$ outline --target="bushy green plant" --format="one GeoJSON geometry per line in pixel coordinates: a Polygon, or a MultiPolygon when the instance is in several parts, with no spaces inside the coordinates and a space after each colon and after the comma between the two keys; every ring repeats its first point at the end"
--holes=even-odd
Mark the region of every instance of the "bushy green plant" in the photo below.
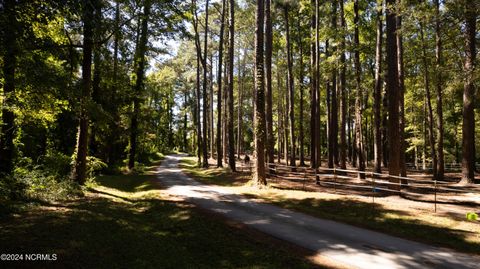
{"type": "Polygon", "coordinates": [[[14,173],[13,180],[22,186],[24,186],[23,191],[23,196],[28,199],[36,199],[45,201],[60,200],[66,200],[81,195],[82,191],[80,186],[66,176],[51,175],[40,169],[33,169],[17,168],[14,173]]]}
{"type": "Polygon", "coordinates": [[[107,168],[107,164],[100,159],[96,157],[92,156],[88,156],[87,159],[87,180],[94,180],[96,174],[100,171],[106,168],[107,168]]]}
{"type": "Polygon", "coordinates": [[[39,168],[49,175],[57,176],[61,177],[65,177],[69,175],[71,168],[71,161],[72,161],[71,157],[63,153],[53,151],[44,156],[43,155],[39,161],[39,168]]]}
{"type": "Polygon", "coordinates": [[[1,178],[0,183],[0,201],[16,200],[20,199],[24,197],[25,190],[27,186],[22,182],[19,182],[15,177],[11,176],[9,176],[1,178]]]}

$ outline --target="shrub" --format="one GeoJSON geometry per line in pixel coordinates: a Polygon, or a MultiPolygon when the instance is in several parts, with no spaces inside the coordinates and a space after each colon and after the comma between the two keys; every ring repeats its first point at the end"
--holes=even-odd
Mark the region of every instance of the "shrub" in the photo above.
{"type": "Polygon", "coordinates": [[[64,200],[79,196],[82,194],[81,187],[66,176],[51,175],[43,170],[37,169],[30,170],[19,168],[14,172],[14,180],[23,186],[24,186],[23,197],[30,199],[36,199],[46,201],[64,200]]]}
{"type": "Polygon", "coordinates": [[[65,177],[69,175],[71,168],[71,164],[72,160],[70,156],[59,152],[50,152],[43,156],[39,160],[39,168],[45,172],[46,174],[54,176],[65,177]]]}

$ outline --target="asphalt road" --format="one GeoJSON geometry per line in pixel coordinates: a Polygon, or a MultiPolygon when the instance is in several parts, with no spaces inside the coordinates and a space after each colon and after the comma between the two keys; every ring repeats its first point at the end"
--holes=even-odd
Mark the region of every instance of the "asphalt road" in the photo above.
{"type": "Polygon", "coordinates": [[[317,218],[275,206],[254,202],[247,198],[232,193],[221,187],[201,184],[185,175],[177,165],[183,155],[169,155],[158,169],[158,178],[170,194],[179,196],[203,208],[217,213],[267,234],[313,251],[346,267],[371,269],[380,268],[480,268],[480,257],[476,255],[465,254],[446,249],[423,244],[333,221],[317,218]]]}

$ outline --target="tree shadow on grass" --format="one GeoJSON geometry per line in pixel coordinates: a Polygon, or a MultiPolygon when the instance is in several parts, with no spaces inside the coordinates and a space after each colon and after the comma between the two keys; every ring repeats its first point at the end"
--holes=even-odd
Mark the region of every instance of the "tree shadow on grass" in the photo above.
{"type": "Polygon", "coordinates": [[[25,262],[6,263],[7,267],[92,268],[237,268],[241,267],[270,268],[278,268],[287,266],[291,268],[308,268],[309,266],[302,260],[272,249],[258,242],[253,242],[234,230],[220,223],[209,220],[194,210],[192,205],[182,202],[177,202],[155,199],[133,201],[133,203],[117,202],[109,198],[86,198],[69,204],[61,210],[37,210],[19,217],[0,220],[0,248],[3,253],[57,253],[57,261],[25,262]]]}
{"type": "Polygon", "coordinates": [[[130,192],[147,191],[151,190],[160,189],[158,182],[156,182],[157,174],[149,174],[147,175],[109,175],[101,176],[96,178],[97,183],[103,186],[125,192],[130,192]]]}
{"type": "MultiPolygon", "coordinates": [[[[475,236],[474,232],[456,229],[451,229],[443,228],[431,225],[401,211],[387,209],[378,204],[367,203],[352,199],[334,200],[321,200],[312,198],[300,199],[288,199],[280,195],[268,198],[267,197],[266,201],[285,208],[308,214],[314,216],[346,223],[365,228],[370,229],[405,238],[445,247],[449,247],[461,251],[471,253],[480,253],[480,243],[468,241],[467,237],[475,236]]],[[[251,198],[259,198],[255,195],[244,195],[251,198]]]]}
{"type": "Polygon", "coordinates": [[[205,184],[212,184],[222,186],[242,186],[250,180],[249,173],[245,172],[232,172],[228,170],[228,168],[213,168],[206,169],[197,167],[195,160],[185,158],[180,161],[179,167],[183,169],[186,174],[205,184]]]}

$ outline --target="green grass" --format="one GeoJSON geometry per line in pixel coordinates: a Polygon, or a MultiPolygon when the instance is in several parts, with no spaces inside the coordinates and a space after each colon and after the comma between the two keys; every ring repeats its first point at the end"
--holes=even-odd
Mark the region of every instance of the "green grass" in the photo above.
{"type": "MultiPolygon", "coordinates": [[[[259,198],[261,201],[308,214],[317,217],[334,220],[405,238],[454,249],[470,253],[480,253],[480,225],[476,223],[455,220],[447,216],[432,216],[428,213],[424,215],[410,215],[404,211],[399,211],[385,208],[378,204],[373,208],[372,204],[344,197],[334,199],[330,198],[311,198],[311,193],[299,191],[283,190],[270,187],[265,190],[254,191],[250,188],[239,187],[235,191],[251,198],[259,198]]],[[[225,170],[195,168],[195,163],[190,159],[182,160],[184,171],[203,183],[227,186],[238,186],[243,184],[244,180],[237,181],[225,170]]]]}
{"type": "Polygon", "coordinates": [[[238,172],[234,173],[230,172],[228,168],[211,168],[209,169],[199,168],[195,157],[185,157],[180,160],[180,168],[182,168],[185,173],[195,178],[199,181],[206,184],[210,184],[222,186],[240,186],[248,182],[250,178],[248,173],[240,173],[238,172]]]}
{"type": "Polygon", "coordinates": [[[0,263],[4,267],[20,267],[31,266],[55,268],[223,268],[307,268],[312,267],[303,258],[290,254],[285,250],[260,241],[203,213],[190,204],[169,199],[158,188],[152,175],[124,175],[118,176],[99,177],[96,187],[84,197],[61,205],[52,205],[9,216],[0,220],[0,250],[4,253],[56,253],[59,259],[54,262],[0,263]]]}
{"type": "MultiPolygon", "coordinates": [[[[470,224],[473,226],[468,230],[455,228],[457,221],[438,218],[436,224],[424,221],[428,216],[406,215],[404,211],[397,211],[384,208],[377,204],[374,208],[373,204],[351,199],[335,200],[322,200],[310,198],[297,200],[287,199],[278,197],[260,197],[268,202],[284,208],[290,209],[308,214],[317,217],[334,220],[382,232],[409,239],[440,246],[448,247],[459,251],[471,253],[480,253],[480,240],[478,230],[480,227],[478,224],[470,224]],[[444,227],[451,224],[451,228],[444,227]]],[[[259,197],[253,194],[252,197],[259,197]]]]}

